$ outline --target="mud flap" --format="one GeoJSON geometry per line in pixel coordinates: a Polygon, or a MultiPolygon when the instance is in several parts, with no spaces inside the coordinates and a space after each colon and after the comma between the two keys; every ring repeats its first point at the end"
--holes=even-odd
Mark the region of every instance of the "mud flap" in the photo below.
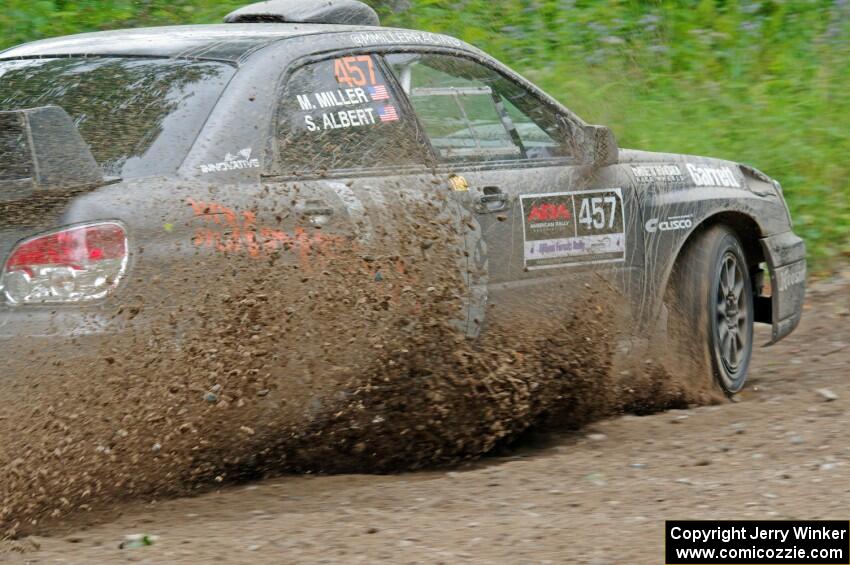
{"type": "Polygon", "coordinates": [[[771,288],[771,310],[772,332],[771,340],[764,345],[772,345],[791,333],[797,326],[801,318],[805,292],[806,273],[805,242],[790,231],[760,240],[764,251],[770,274],[771,288]]]}

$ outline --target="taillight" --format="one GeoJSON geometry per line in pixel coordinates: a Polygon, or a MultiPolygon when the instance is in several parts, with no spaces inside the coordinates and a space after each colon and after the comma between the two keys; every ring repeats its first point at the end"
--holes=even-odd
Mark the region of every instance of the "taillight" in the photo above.
{"type": "Polygon", "coordinates": [[[125,229],[117,222],[103,222],[65,228],[20,242],[12,251],[4,266],[0,285],[8,303],[18,304],[77,302],[102,298],[117,285],[125,271],[127,262],[127,242],[125,229]]]}

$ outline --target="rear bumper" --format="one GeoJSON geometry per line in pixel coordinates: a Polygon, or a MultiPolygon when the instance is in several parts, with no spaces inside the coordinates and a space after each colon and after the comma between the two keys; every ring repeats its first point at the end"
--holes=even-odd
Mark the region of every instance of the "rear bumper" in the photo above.
{"type": "Polygon", "coordinates": [[[49,308],[38,306],[0,307],[0,340],[37,339],[45,340],[115,333],[117,329],[106,312],[99,309],[86,310],[59,307],[49,308]]]}
{"type": "Polygon", "coordinates": [[[805,242],[791,231],[761,239],[761,243],[764,251],[770,274],[771,286],[771,311],[772,333],[771,340],[765,345],[772,345],[791,333],[798,325],[802,315],[802,309],[805,296],[806,275],[807,274],[805,242]]]}
{"type": "Polygon", "coordinates": [[[104,358],[121,356],[131,343],[136,346],[146,339],[149,321],[140,315],[129,323],[122,317],[116,317],[114,308],[110,308],[106,305],[95,305],[88,308],[27,306],[17,307],[0,307],[0,378],[8,373],[31,376],[45,373],[45,368],[61,365],[68,370],[81,369],[93,362],[102,363],[104,358]]]}

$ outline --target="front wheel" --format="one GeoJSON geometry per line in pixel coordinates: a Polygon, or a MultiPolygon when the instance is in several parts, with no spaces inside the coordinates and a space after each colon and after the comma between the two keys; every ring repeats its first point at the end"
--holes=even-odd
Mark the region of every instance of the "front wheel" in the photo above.
{"type": "Polygon", "coordinates": [[[675,265],[668,290],[668,306],[671,312],[670,329],[680,352],[685,354],[701,368],[711,372],[718,383],[729,394],[737,392],[744,386],[752,351],[753,333],[753,291],[747,262],[741,243],[732,230],[724,225],[711,226],[691,240],[675,265]]]}

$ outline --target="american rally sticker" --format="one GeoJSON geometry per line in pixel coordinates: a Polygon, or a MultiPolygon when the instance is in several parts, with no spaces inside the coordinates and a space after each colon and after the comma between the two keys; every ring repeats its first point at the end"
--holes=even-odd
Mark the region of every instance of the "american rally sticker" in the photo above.
{"type": "Polygon", "coordinates": [[[525,268],[532,269],[552,268],[584,263],[618,262],[625,259],[626,242],[625,231],[625,211],[620,187],[601,190],[523,195],[520,200],[523,217],[524,249],[525,268]]]}

